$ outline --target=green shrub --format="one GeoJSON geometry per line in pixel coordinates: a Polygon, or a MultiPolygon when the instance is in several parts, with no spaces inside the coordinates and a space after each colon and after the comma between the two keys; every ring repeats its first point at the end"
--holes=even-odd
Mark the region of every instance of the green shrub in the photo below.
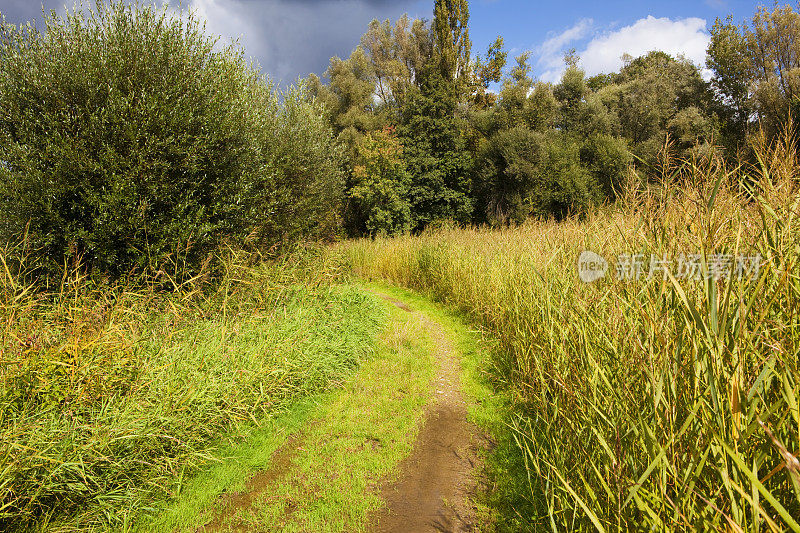
{"type": "Polygon", "coordinates": [[[491,137],[482,150],[478,165],[478,174],[479,207],[484,210],[486,221],[492,224],[502,224],[512,221],[520,224],[530,212],[530,207],[525,201],[537,181],[538,167],[542,159],[543,145],[540,135],[525,127],[517,127],[499,132],[491,137]]]}
{"type": "Polygon", "coordinates": [[[67,256],[80,256],[87,265],[116,275],[133,268],[155,267],[171,255],[193,269],[224,240],[240,241],[252,233],[264,240],[292,238],[321,226],[315,222],[336,207],[340,186],[331,159],[335,154],[334,144],[315,104],[305,102],[296,88],[281,96],[245,61],[242,50],[236,47],[219,48],[192,16],[183,21],[163,9],[115,2],[95,12],[74,11],[62,17],[53,13],[45,18],[45,31],[18,28],[3,21],[0,34],[0,212],[5,223],[0,238],[11,240],[27,230],[29,243],[47,261],[50,272],[67,256]],[[303,225],[286,224],[302,215],[303,225]]]}
{"type": "Polygon", "coordinates": [[[600,194],[598,183],[594,175],[581,165],[578,145],[567,136],[557,133],[543,133],[532,131],[524,126],[498,132],[491,137],[481,154],[477,172],[480,201],[486,211],[486,220],[491,223],[523,222],[528,215],[561,218],[573,213],[582,213],[598,201],[600,194]]]}
{"type": "Polygon", "coordinates": [[[626,171],[633,160],[632,155],[627,148],[625,140],[607,135],[600,134],[590,136],[583,144],[580,149],[580,161],[591,173],[601,188],[605,196],[612,199],[616,197],[622,186],[626,171]]]}

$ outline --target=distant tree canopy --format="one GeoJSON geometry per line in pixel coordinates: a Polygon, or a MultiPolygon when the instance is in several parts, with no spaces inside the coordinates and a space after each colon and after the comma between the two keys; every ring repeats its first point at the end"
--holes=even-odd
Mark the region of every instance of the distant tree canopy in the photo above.
{"type": "MultiPolygon", "coordinates": [[[[743,58],[746,38],[718,22],[709,52],[709,66],[717,75],[712,83],[705,82],[698,66],[683,58],[656,51],[641,57],[625,57],[621,71],[587,77],[574,54],[565,57],[566,69],[558,84],[535,81],[530,64],[530,53],[522,53],[509,65],[502,37],[498,37],[483,55],[470,56],[469,11],[466,2],[437,0],[432,22],[402,18],[395,23],[373,21],[349,59],[332,58],[325,85],[315,75],[308,81],[314,95],[325,104],[329,120],[349,154],[342,166],[352,186],[365,180],[353,175],[362,138],[391,125],[403,150],[397,151],[409,175],[408,184],[396,188],[410,211],[410,228],[418,230],[438,220],[498,224],[519,223],[530,215],[560,217],[583,213],[594,205],[615,200],[631,164],[646,172],[656,169],[665,153],[684,159],[716,153],[735,157],[746,141],[739,130],[751,122],[752,95],[746,94],[751,83],[737,78],[753,71],[743,58]]],[[[362,210],[348,208],[345,215],[356,234],[368,233],[362,210]]],[[[403,225],[385,231],[402,231],[403,225]]]]}
{"type": "Polygon", "coordinates": [[[10,240],[27,234],[28,243],[52,264],[71,254],[112,274],[178,260],[194,268],[223,242],[254,243],[265,250],[303,238],[334,234],[343,227],[351,235],[388,235],[420,230],[437,222],[513,224],[532,216],[560,218],[580,214],[618,196],[632,165],[646,175],[667,155],[683,160],[711,155],[746,160],[749,134],[759,128],[776,134],[792,111],[800,108],[800,16],[791,7],[759,8],[750,22],[737,27],[730,19],[714,23],[706,63],[712,79],[705,82],[698,65],[656,50],[641,57],[625,57],[621,70],[587,77],[574,53],[565,56],[565,72],[558,83],[536,81],[528,52],[509,60],[500,36],[481,54],[472,56],[468,0],[434,0],[433,20],[373,21],[349,57],[331,59],[325,82],[313,75],[280,94],[244,60],[241,48],[218,48],[192,17],[184,21],[163,10],[116,2],[92,12],[48,16],[44,33],[0,22],[0,238],[10,240]]]}
{"type": "Polygon", "coordinates": [[[230,47],[219,50],[194,19],[182,20],[163,10],[118,2],[86,14],[78,10],[63,17],[48,15],[44,33],[0,22],[0,237],[7,241],[26,235],[28,245],[52,271],[68,256],[80,257],[87,265],[118,276],[133,268],[156,268],[165,261],[181,262],[190,273],[225,241],[241,244],[247,239],[265,248],[335,228],[343,189],[337,143],[319,105],[307,99],[301,87],[279,94],[244,61],[242,50],[230,47]]]}
{"type": "Polygon", "coordinates": [[[742,143],[746,135],[756,127],[764,127],[771,135],[782,128],[790,111],[796,115],[800,108],[800,14],[788,5],[782,7],[777,5],[772,8],[759,7],[750,22],[737,27],[729,16],[725,21],[717,19],[712,29],[706,64],[713,72],[711,83],[715,91],[720,110],[727,120],[729,127],[727,131],[731,143],[742,143]]]}

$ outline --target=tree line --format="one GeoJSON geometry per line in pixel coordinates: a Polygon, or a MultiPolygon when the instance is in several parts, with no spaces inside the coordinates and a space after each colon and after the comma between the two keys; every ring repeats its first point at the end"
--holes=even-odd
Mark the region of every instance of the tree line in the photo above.
{"type": "Polygon", "coordinates": [[[528,52],[510,62],[501,36],[481,55],[472,55],[469,33],[469,8],[467,0],[436,0],[433,20],[373,21],[348,59],[332,58],[324,81],[312,74],[306,82],[311,97],[324,105],[326,116],[344,149],[343,170],[346,180],[344,220],[350,235],[392,234],[420,230],[443,219],[462,224],[516,224],[531,216],[562,217],[579,214],[599,204],[613,201],[626,184],[631,166],[639,168],[638,176],[653,175],[668,156],[680,162],[720,156],[738,164],[750,159],[749,136],[760,130],[774,136],[798,105],[800,15],[790,7],[759,8],[751,20],[737,27],[730,18],[714,22],[706,63],[712,78],[706,82],[700,65],[656,50],[640,57],[625,56],[619,72],[587,76],[574,52],[565,56],[565,72],[557,84],[534,80],[528,52]]]}
{"type": "Polygon", "coordinates": [[[713,24],[707,62],[710,81],[688,60],[658,52],[626,58],[619,72],[587,77],[574,53],[565,57],[566,70],[557,84],[534,79],[528,52],[510,62],[501,36],[482,54],[472,55],[468,0],[435,0],[432,20],[373,21],[348,59],[332,58],[324,82],[314,74],[283,91],[276,88],[236,46],[220,46],[193,16],[175,17],[166,9],[114,0],[93,9],[46,15],[43,28],[0,21],[0,241],[22,242],[25,252],[47,276],[56,276],[68,259],[114,277],[170,267],[192,273],[203,267],[222,245],[273,251],[300,240],[408,233],[441,223],[501,225],[519,223],[531,216],[562,218],[579,214],[615,198],[630,181],[632,166],[644,177],[669,154],[680,159],[720,157],[739,163],[750,159],[749,136],[762,131],[774,136],[797,106],[800,95],[800,15],[790,7],[759,8],[751,20],[737,27],[730,18],[713,24]]]}

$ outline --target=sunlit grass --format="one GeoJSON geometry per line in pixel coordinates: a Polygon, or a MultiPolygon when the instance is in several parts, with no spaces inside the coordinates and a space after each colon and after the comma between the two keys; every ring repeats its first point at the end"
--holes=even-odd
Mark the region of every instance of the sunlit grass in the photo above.
{"type": "Polygon", "coordinates": [[[365,278],[386,280],[425,292],[462,309],[499,339],[500,355],[485,363],[512,390],[518,413],[511,423],[530,476],[530,494],[535,510],[526,519],[531,530],[729,530],[733,531],[800,530],[800,466],[796,460],[800,449],[800,356],[800,241],[796,155],[788,137],[769,147],[764,142],[755,148],[762,162],[756,167],[729,169],[719,160],[665,164],[661,182],[643,191],[631,188],[620,203],[581,219],[562,222],[534,221],[510,230],[446,229],[417,236],[357,241],[339,249],[354,271],[365,278]],[[622,253],[664,256],[677,260],[680,254],[700,254],[707,266],[716,253],[763,257],[759,276],[690,280],[660,275],[635,281],[615,280],[614,261],[622,253]],[[578,279],[577,259],[582,250],[593,250],[611,262],[609,276],[589,286],[578,279]]]}
{"type": "Polygon", "coordinates": [[[295,258],[273,265],[251,262],[247,256],[232,256],[222,261],[223,273],[212,283],[199,278],[164,292],[164,278],[149,284],[102,286],[72,270],[54,291],[37,290],[25,269],[23,248],[8,248],[0,257],[7,267],[0,282],[0,529],[59,531],[122,528],[172,494],[202,465],[214,460],[223,438],[258,424],[299,396],[326,390],[342,382],[369,352],[383,313],[373,301],[355,289],[330,285],[335,272],[315,259],[312,267],[295,258]]]}

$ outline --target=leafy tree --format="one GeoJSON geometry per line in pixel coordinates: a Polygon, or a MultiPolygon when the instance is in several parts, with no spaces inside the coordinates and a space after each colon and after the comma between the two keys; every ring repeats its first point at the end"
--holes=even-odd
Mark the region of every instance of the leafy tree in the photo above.
{"type": "Polygon", "coordinates": [[[353,219],[357,233],[371,235],[392,235],[409,232],[411,224],[411,212],[406,197],[411,180],[402,157],[402,147],[396,137],[393,128],[385,128],[384,130],[367,134],[358,145],[358,153],[353,173],[354,181],[348,192],[353,219]]]}
{"type": "Polygon", "coordinates": [[[488,49],[485,61],[478,56],[473,69],[476,77],[476,86],[473,104],[478,108],[483,109],[493,107],[497,101],[497,96],[487,91],[491,82],[498,83],[502,78],[502,73],[506,63],[508,53],[503,50],[504,43],[502,37],[498,36],[494,42],[488,49]]]}
{"type": "Polygon", "coordinates": [[[348,136],[356,137],[355,134],[380,129],[386,118],[381,116],[373,98],[376,85],[375,67],[362,47],[357,47],[346,60],[333,57],[326,73],[331,82],[326,86],[321,84],[320,80],[312,74],[307,82],[312,95],[324,105],[332,125],[337,133],[346,132],[348,136]]]}
{"type": "Polygon", "coordinates": [[[432,28],[435,46],[434,51],[434,61],[437,65],[440,77],[445,82],[445,86],[452,85],[461,96],[468,89],[470,72],[471,42],[469,36],[469,9],[467,0],[435,0],[432,28]]]}
{"type": "Polygon", "coordinates": [[[526,52],[515,58],[516,64],[509,74],[504,79],[499,101],[496,120],[501,128],[509,129],[526,123],[525,114],[528,102],[528,96],[533,86],[533,81],[531,77],[531,67],[529,63],[530,53],[526,52]]]}
{"type": "Polygon", "coordinates": [[[758,81],[754,95],[759,111],[773,131],[777,131],[788,114],[789,107],[800,95],[800,16],[789,5],[782,7],[774,7],[771,11],[764,7],[759,7],[751,23],[752,28],[745,33],[753,72],[758,81]]]}
{"type": "Polygon", "coordinates": [[[753,108],[750,91],[752,80],[752,71],[748,57],[747,40],[737,27],[733,25],[730,17],[724,22],[717,19],[711,30],[711,36],[707,53],[706,66],[714,72],[711,83],[718,101],[720,114],[727,117],[726,133],[735,146],[743,143],[748,130],[753,108]]]}
{"type": "Polygon", "coordinates": [[[528,127],[536,131],[547,131],[554,128],[558,117],[558,102],[555,97],[552,85],[544,82],[536,82],[528,98],[524,114],[526,123],[528,127]]]}
{"type": "Polygon", "coordinates": [[[481,214],[485,216],[476,220],[497,224],[520,223],[531,215],[561,219],[569,215],[583,213],[602,199],[599,178],[618,179],[615,173],[623,171],[624,156],[617,151],[620,146],[614,139],[599,138],[586,152],[591,158],[587,165],[582,164],[580,145],[569,135],[555,131],[535,132],[522,125],[496,133],[491,137],[481,152],[477,167],[476,190],[481,214]]]}
{"type": "Polygon", "coordinates": [[[435,220],[449,219],[463,223],[470,220],[473,204],[470,194],[470,176],[472,168],[472,157],[467,147],[464,121],[456,116],[457,102],[452,84],[443,79],[437,70],[433,69],[420,90],[412,93],[403,109],[402,122],[398,129],[408,170],[413,175],[409,195],[415,229],[421,229],[435,220]]]}
{"type": "Polygon", "coordinates": [[[643,162],[654,163],[658,152],[664,144],[669,125],[679,112],[693,106],[705,117],[710,114],[712,96],[708,86],[703,80],[697,67],[683,58],[676,59],[663,52],[651,52],[646,55],[635,59],[628,57],[625,65],[617,77],[617,84],[602,88],[598,93],[598,98],[608,106],[611,114],[619,119],[620,132],[630,143],[631,149],[643,162]]]}
{"type": "MultiPolygon", "coordinates": [[[[308,238],[332,238],[339,235],[341,227],[341,207],[344,194],[344,177],[341,170],[341,163],[344,156],[341,144],[337,142],[318,102],[309,102],[305,85],[301,84],[270,96],[271,105],[264,108],[273,110],[259,146],[262,155],[261,164],[250,202],[237,197],[230,199],[248,205],[247,224],[249,235],[256,238],[256,243],[264,247],[287,244],[308,238]]],[[[251,101],[250,113],[259,101],[251,101]]]]}
{"type": "Polygon", "coordinates": [[[567,67],[559,84],[553,89],[553,93],[560,106],[560,116],[557,126],[564,131],[577,132],[581,125],[586,103],[585,100],[589,93],[585,78],[584,72],[574,62],[567,67]]]}
{"type": "Polygon", "coordinates": [[[158,267],[167,257],[179,253],[190,271],[225,240],[241,242],[253,234],[268,246],[285,239],[316,234],[322,225],[319,221],[337,210],[342,182],[334,164],[338,151],[316,104],[304,101],[298,89],[280,98],[248,64],[239,48],[218,49],[194,18],[182,20],[156,8],[115,2],[98,12],[75,11],[64,16],[47,15],[45,34],[0,23],[0,216],[4,240],[26,232],[31,246],[48,266],[56,269],[66,255],[79,255],[89,266],[117,275],[134,268],[158,267]]]}
{"type": "Polygon", "coordinates": [[[619,134],[619,117],[613,110],[608,107],[601,96],[594,94],[590,88],[584,72],[577,64],[577,58],[567,55],[567,67],[559,84],[552,88],[552,92],[557,104],[557,111],[555,125],[560,131],[567,132],[581,139],[596,135],[619,134]]]}
{"type": "Polygon", "coordinates": [[[540,159],[536,181],[528,200],[531,206],[531,211],[533,215],[562,219],[571,215],[579,215],[584,213],[601,200],[601,190],[596,179],[588,169],[580,163],[580,146],[571,136],[556,132],[540,134],[544,148],[540,159]]]}
{"type": "Polygon", "coordinates": [[[404,103],[405,97],[417,83],[418,73],[432,55],[433,45],[431,30],[424,21],[417,19],[410,21],[407,15],[403,15],[393,26],[389,20],[382,22],[375,20],[371,22],[367,31],[361,40],[361,45],[373,67],[375,88],[375,94],[385,106],[399,109],[404,103]]]}

